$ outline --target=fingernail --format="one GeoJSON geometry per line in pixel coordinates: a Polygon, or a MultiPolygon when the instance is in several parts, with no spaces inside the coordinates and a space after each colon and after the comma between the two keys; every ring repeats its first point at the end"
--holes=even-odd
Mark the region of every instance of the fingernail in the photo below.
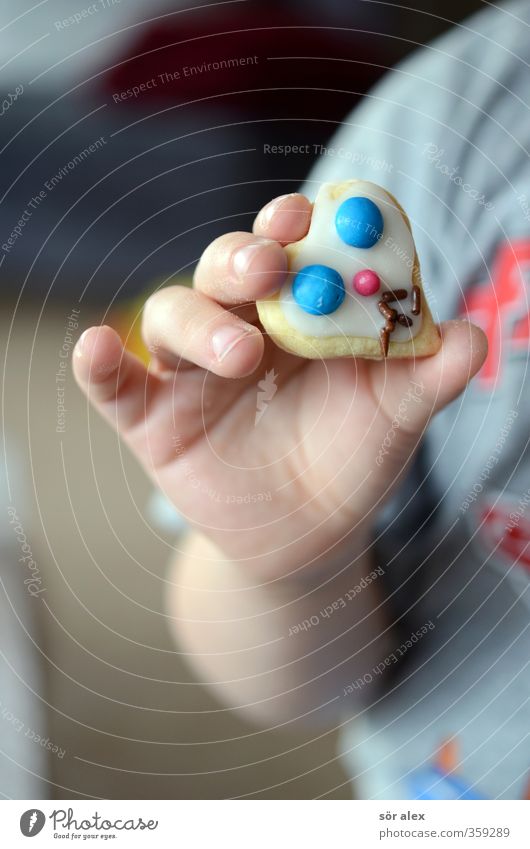
{"type": "Polygon", "coordinates": [[[261,211],[258,216],[258,224],[262,227],[266,227],[285,201],[294,197],[296,193],[292,193],[288,194],[285,194],[278,197],[266,205],[261,211]]]}
{"type": "Polygon", "coordinates": [[[251,273],[252,266],[260,252],[264,251],[269,245],[275,243],[271,240],[264,239],[258,242],[249,244],[240,248],[234,253],[232,263],[233,268],[237,277],[240,282],[244,281],[246,275],[251,273]]]}
{"type": "Polygon", "coordinates": [[[83,357],[85,352],[84,350],[88,335],[89,335],[91,328],[88,328],[82,333],[77,342],[74,351],[74,356],[78,358],[83,357]]]}
{"type": "Polygon", "coordinates": [[[211,340],[212,349],[218,361],[222,362],[226,357],[236,346],[241,340],[249,335],[251,331],[243,330],[239,327],[235,327],[229,325],[221,327],[214,331],[211,340]]]}

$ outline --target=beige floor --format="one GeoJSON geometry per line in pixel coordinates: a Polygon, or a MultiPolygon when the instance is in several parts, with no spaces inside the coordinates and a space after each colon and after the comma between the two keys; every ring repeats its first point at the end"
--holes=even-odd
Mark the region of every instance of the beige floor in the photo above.
{"type": "MultiPolygon", "coordinates": [[[[0,322],[0,338],[7,346],[5,405],[7,431],[20,448],[28,493],[17,492],[44,575],[46,605],[41,604],[45,674],[50,738],[67,751],[63,759],[50,756],[51,794],[57,797],[176,798],[264,797],[305,798],[326,794],[335,798],[349,798],[350,792],[335,756],[333,734],[318,739],[256,730],[243,724],[214,701],[186,667],[169,637],[163,602],[165,568],[172,539],[157,535],[144,517],[150,486],[133,460],[122,451],[112,431],[88,410],[69,373],[65,382],[65,433],[57,434],[56,375],[65,334],[65,321],[74,303],[40,310],[40,305],[19,306],[9,338],[12,310],[3,305],[0,322]]],[[[81,308],[80,329],[98,319],[87,308],[81,308]]]]}

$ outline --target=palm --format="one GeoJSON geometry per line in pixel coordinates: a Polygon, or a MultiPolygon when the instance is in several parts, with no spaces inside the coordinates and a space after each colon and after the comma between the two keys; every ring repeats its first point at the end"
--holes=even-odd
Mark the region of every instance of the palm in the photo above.
{"type": "MultiPolygon", "coordinates": [[[[410,377],[408,363],[381,364],[363,360],[306,361],[293,356],[267,342],[265,356],[257,372],[246,378],[228,381],[198,368],[181,370],[160,382],[158,398],[148,411],[145,426],[129,435],[134,449],[168,497],[187,518],[215,538],[223,537],[223,531],[240,531],[238,545],[242,545],[245,531],[252,529],[253,545],[261,534],[264,541],[277,536],[281,545],[283,520],[289,516],[288,533],[303,534],[321,520],[331,521],[335,533],[363,516],[385,493],[391,465],[390,481],[396,476],[396,461],[404,454],[395,452],[382,473],[375,460],[410,377]],[[277,388],[256,425],[258,382],[273,371],[277,388]]],[[[396,441],[405,451],[411,451],[405,429],[396,441]]]]}

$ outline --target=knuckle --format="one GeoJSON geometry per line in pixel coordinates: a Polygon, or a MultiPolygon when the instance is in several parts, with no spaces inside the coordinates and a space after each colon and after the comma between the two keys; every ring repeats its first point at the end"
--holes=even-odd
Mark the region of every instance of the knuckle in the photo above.
{"type": "Polygon", "coordinates": [[[179,290],[183,290],[189,292],[186,287],[178,286],[169,286],[161,289],[153,293],[146,301],[143,307],[141,320],[142,334],[145,340],[149,343],[153,338],[161,335],[168,322],[174,322],[175,304],[179,299],[179,290]]]}
{"type": "Polygon", "coordinates": [[[241,231],[236,231],[220,235],[208,245],[200,257],[195,273],[199,275],[204,272],[208,272],[221,266],[227,264],[233,251],[242,245],[246,244],[252,238],[251,234],[241,231]]]}

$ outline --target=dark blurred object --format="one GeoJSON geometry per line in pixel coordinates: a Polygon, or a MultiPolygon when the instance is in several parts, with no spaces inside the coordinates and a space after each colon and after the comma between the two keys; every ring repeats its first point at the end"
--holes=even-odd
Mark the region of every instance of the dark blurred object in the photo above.
{"type": "Polygon", "coordinates": [[[335,17],[331,26],[325,8],[304,10],[288,3],[254,2],[214,7],[170,18],[163,23],[142,29],[128,51],[104,79],[104,91],[111,97],[143,88],[134,98],[148,100],[152,104],[163,100],[181,104],[192,101],[215,102],[216,106],[246,116],[275,117],[299,115],[314,117],[323,114],[338,120],[350,108],[353,100],[375,82],[394,53],[379,34],[367,32],[358,27],[357,4],[350,5],[340,27],[335,17]]]}
{"type": "Polygon", "coordinates": [[[2,117],[0,163],[1,218],[2,272],[8,291],[65,297],[70,305],[91,298],[109,305],[114,299],[133,296],[157,279],[190,271],[208,242],[226,230],[250,228],[257,209],[274,195],[296,190],[310,171],[320,144],[325,144],[357,100],[393,62],[418,43],[418,32],[450,24],[425,12],[372,1],[351,3],[249,2],[220,3],[190,10],[165,2],[142,10],[147,19],[130,25],[124,4],[60,31],[52,19],[58,12],[40,6],[31,16],[49,14],[50,37],[38,42],[47,56],[31,87],[18,64],[25,91],[2,117]],[[56,60],[46,45],[62,38],[62,59],[56,60]],[[91,68],[86,55],[98,47],[98,67],[91,68]],[[87,79],[79,84],[75,68],[81,58],[87,79]],[[91,42],[88,27],[93,21],[100,27],[98,39],[91,42]],[[109,35],[100,37],[103,21],[108,21],[109,35]]]}

